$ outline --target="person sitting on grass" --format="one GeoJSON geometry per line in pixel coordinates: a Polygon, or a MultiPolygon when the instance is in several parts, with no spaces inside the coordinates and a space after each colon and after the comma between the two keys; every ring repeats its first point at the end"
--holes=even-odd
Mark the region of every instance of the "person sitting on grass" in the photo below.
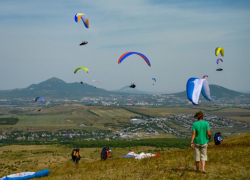
{"type": "Polygon", "coordinates": [[[192,126],[191,146],[191,148],[195,150],[195,157],[196,171],[199,172],[199,163],[201,159],[202,167],[202,173],[206,174],[205,167],[205,163],[207,160],[207,148],[209,140],[211,140],[211,135],[210,130],[209,123],[203,120],[204,115],[203,114],[201,110],[194,115],[195,120],[196,119],[198,119],[198,121],[194,122],[192,126]]]}

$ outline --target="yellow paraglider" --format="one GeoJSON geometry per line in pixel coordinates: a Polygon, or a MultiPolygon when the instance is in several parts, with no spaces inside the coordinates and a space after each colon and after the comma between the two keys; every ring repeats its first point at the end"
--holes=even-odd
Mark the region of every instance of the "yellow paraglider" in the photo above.
{"type": "Polygon", "coordinates": [[[85,67],[80,67],[76,69],[75,68],[74,75],[78,70],[83,69],[88,73],[89,73],[89,70],[85,67]]]}
{"type": "Polygon", "coordinates": [[[215,55],[218,56],[219,54],[220,53],[223,57],[224,55],[224,49],[221,47],[217,47],[215,50],[215,55]]]}

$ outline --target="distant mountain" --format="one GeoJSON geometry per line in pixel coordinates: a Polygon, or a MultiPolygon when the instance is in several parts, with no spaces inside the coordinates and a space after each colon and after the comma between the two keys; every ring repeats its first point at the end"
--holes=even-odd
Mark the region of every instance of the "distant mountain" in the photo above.
{"type": "Polygon", "coordinates": [[[67,83],[60,79],[54,77],[49,79],[38,84],[33,84],[27,87],[27,88],[8,90],[4,90],[0,91],[0,98],[28,98],[38,96],[45,96],[48,98],[78,98],[84,96],[95,96],[109,94],[110,92],[103,89],[97,88],[94,87],[85,83],[84,84],[76,83],[67,83]]]}
{"type": "MultiPolygon", "coordinates": [[[[140,91],[135,88],[133,89],[128,86],[126,86],[118,90],[114,91],[108,91],[104,89],[99,88],[95,88],[95,87],[86,83],[82,84],[76,82],[74,83],[67,83],[60,79],[54,77],[49,79],[38,84],[32,84],[26,88],[9,90],[0,90],[0,99],[17,98],[23,99],[26,98],[33,98],[37,96],[43,96],[50,99],[78,99],[85,96],[95,97],[99,96],[103,96],[114,95],[114,94],[126,96],[126,93],[137,94],[151,94],[146,92],[140,91]]],[[[244,102],[248,102],[250,98],[250,94],[241,93],[216,85],[210,85],[210,89],[212,98],[219,99],[236,99],[240,101],[244,100],[244,102]]],[[[187,98],[185,90],[183,92],[171,94],[177,97],[183,98],[187,98]]]]}
{"type": "MultiPolygon", "coordinates": [[[[250,97],[250,94],[243,93],[228,89],[218,85],[212,85],[214,84],[210,85],[209,84],[210,89],[210,93],[212,97],[216,97],[218,99],[222,98],[226,98],[230,99],[238,97],[250,97]]],[[[186,98],[187,96],[186,91],[183,91],[183,92],[171,94],[181,98],[186,98]]]]}
{"type": "Polygon", "coordinates": [[[151,94],[151,93],[140,91],[135,88],[130,88],[129,85],[127,86],[125,86],[118,90],[112,91],[115,92],[125,93],[138,94],[151,94]]]}

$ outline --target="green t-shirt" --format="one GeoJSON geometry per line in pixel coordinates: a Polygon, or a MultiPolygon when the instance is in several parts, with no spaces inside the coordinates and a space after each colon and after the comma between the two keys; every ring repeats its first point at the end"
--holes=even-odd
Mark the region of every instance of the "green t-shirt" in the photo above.
{"type": "Polygon", "coordinates": [[[207,130],[210,130],[209,123],[203,120],[199,121],[197,121],[193,123],[192,127],[192,131],[196,131],[195,132],[194,144],[202,144],[200,145],[207,144],[209,142],[208,137],[207,130]]]}

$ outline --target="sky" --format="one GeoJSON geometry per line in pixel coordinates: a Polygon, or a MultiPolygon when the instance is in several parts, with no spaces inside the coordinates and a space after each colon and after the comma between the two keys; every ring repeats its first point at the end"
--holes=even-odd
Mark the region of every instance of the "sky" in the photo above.
{"type": "Polygon", "coordinates": [[[24,88],[32,84],[37,84],[52,77],[56,77],[68,83],[82,81],[91,85],[93,79],[101,81],[99,87],[109,90],[117,90],[134,82],[138,90],[158,93],[170,93],[184,91],[187,80],[191,77],[202,78],[203,75],[208,75],[208,84],[216,84],[233,90],[250,93],[250,0],[211,0],[207,1],[193,0],[107,0],[103,1],[99,0],[92,1],[82,0],[21,0],[0,0],[0,90],[19,88],[24,88]],[[140,52],[147,56],[151,64],[150,68],[143,59],[136,55],[130,56],[118,65],[118,60],[121,55],[129,51],[140,52]],[[85,28],[82,22],[75,23],[74,18],[76,13],[85,13],[89,19],[89,29],[85,28]],[[215,56],[215,47],[224,47],[225,57],[215,56]],[[83,66],[89,69],[88,75],[85,71],[79,71],[75,74],[73,73],[76,68],[83,66]],[[223,62],[218,66],[216,62],[217,58],[222,58],[223,62]],[[78,46],[82,41],[89,41],[86,46],[78,46]],[[223,68],[222,72],[215,71],[218,67],[223,68]],[[156,78],[157,82],[153,84],[152,78],[156,78]]]}

